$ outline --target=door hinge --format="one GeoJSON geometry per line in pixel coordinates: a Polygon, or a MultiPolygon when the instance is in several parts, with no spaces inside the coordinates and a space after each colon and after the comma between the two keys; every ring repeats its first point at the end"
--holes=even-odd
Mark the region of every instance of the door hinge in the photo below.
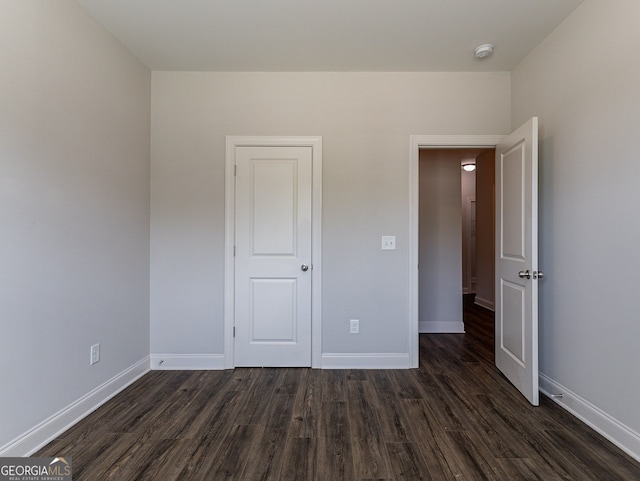
{"type": "Polygon", "coordinates": [[[234,176],[237,176],[237,165],[234,164],[234,176]]]}
{"type": "Polygon", "coordinates": [[[236,335],[236,329],[234,325],[233,330],[233,336],[235,339],[236,335]]]}
{"type": "Polygon", "coordinates": [[[233,249],[233,255],[235,258],[236,254],[236,247],[234,244],[233,249]]]}

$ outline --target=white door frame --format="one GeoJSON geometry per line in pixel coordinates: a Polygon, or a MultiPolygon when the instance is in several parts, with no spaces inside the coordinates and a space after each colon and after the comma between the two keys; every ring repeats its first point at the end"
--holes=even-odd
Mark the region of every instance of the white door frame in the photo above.
{"type": "Polygon", "coordinates": [[[283,136],[226,136],[225,189],[225,263],[224,286],[224,368],[229,369],[235,368],[234,355],[234,338],[233,334],[235,319],[234,303],[235,299],[235,267],[234,256],[235,234],[235,147],[258,146],[307,146],[312,148],[312,249],[311,272],[312,279],[311,306],[312,339],[311,344],[311,359],[312,367],[317,368],[321,367],[321,320],[321,287],[322,193],[322,136],[295,137],[283,136]]]}
{"type": "Polygon", "coordinates": [[[410,135],[409,175],[409,264],[410,268],[409,279],[409,358],[411,367],[417,368],[419,364],[419,274],[418,270],[419,250],[419,207],[419,149],[450,148],[454,149],[463,148],[494,148],[507,135],[410,135]]]}

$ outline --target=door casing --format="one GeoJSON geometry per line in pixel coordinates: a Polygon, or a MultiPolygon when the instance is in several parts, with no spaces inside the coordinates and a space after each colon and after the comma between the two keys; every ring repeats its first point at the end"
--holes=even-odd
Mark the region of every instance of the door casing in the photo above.
{"type": "Polygon", "coordinates": [[[312,247],[311,274],[312,278],[311,297],[311,363],[314,368],[321,368],[321,332],[321,285],[322,195],[322,137],[318,136],[226,136],[225,181],[225,263],[224,286],[224,368],[229,369],[235,368],[234,357],[235,291],[235,261],[234,257],[235,235],[235,178],[234,171],[236,146],[304,146],[312,148],[312,247]]]}

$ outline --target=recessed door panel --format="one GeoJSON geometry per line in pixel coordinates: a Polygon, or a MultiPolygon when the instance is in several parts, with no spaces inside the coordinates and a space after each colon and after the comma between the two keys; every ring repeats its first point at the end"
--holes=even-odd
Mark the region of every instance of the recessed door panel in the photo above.
{"type": "Polygon", "coordinates": [[[525,205],[523,197],[526,190],[524,186],[525,179],[524,150],[524,142],[519,142],[508,151],[501,155],[500,162],[502,169],[502,197],[510,200],[503,205],[502,214],[501,244],[500,257],[521,260],[525,258],[525,223],[526,219],[524,209],[525,205]]]}
{"type": "Polygon", "coordinates": [[[523,366],[525,365],[524,326],[525,291],[524,287],[519,285],[508,282],[503,282],[501,291],[502,303],[502,308],[500,311],[500,319],[497,320],[500,328],[500,336],[498,340],[501,344],[501,348],[515,360],[523,366]]]}
{"type": "Polygon", "coordinates": [[[250,343],[284,342],[295,343],[297,339],[296,333],[297,319],[296,279],[251,279],[251,322],[250,343]]]}
{"type": "Polygon", "coordinates": [[[265,160],[255,159],[252,164],[254,184],[253,189],[253,255],[295,255],[297,215],[296,211],[297,199],[297,172],[295,160],[265,160]]]}

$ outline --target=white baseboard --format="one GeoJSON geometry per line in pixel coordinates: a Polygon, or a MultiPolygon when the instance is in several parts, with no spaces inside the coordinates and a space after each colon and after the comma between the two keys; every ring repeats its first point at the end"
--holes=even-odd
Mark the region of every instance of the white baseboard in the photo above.
{"type": "Polygon", "coordinates": [[[476,295],[474,302],[476,304],[482,307],[489,309],[489,310],[494,311],[495,309],[494,302],[481,298],[476,295]]]}
{"type": "Polygon", "coordinates": [[[539,379],[540,383],[539,387],[541,392],[572,414],[638,461],[640,461],[640,434],[625,425],[609,415],[596,406],[540,372],[539,379]],[[562,397],[552,396],[562,393],[562,397]]]}
{"type": "Polygon", "coordinates": [[[221,370],[225,369],[225,360],[223,354],[151,354],[151,370],[221,370]]]}
{"type": "Polygon", "coordinates": [[[75,424],[141,377],[149,371],[149,357],[147,356],[80,398],[9,443],[0,448],[0,457],[24,457],[29,456],[75,424]]]}
{"type": "Polygon", "coordinates": [[[462,321],[437,321],[433,322],[423,321],[419,321],[419,333],[465,333],[464,324],[462,321]]]}
{"type": "Polygon", "coordinates": [[[322,369],[409,369],[411,365],[408,353],[324,353],[322,356],[322,369]]]}

